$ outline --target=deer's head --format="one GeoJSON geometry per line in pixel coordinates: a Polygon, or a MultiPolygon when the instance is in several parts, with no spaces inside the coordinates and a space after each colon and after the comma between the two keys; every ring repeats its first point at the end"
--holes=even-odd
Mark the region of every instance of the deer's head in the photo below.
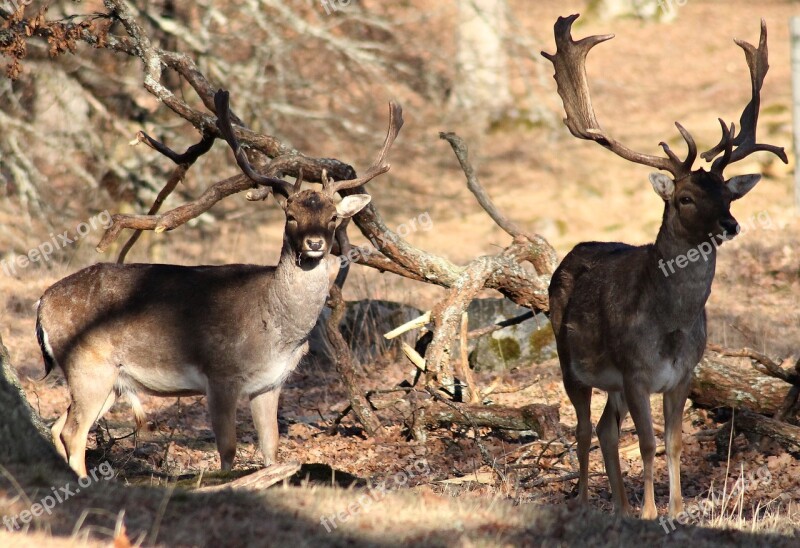
{"type": "Polygon", "coordinates": [[[330,251],[336,227],[339,221],[353,216],[369,203],[371,197],[365,193],[347,196],[335,204],[333,196],[326,193],[307,189],[290,195],[283,204],[286,217],[284,240],[289,246],[295,256],[305,259],[320,259],[330,251]]]}
{"type": "Polygon", "coordinates": [[[348,219],[363,209],[370,201],[371,197],[367,194],[350,194],[337,201],[337,193],[343,190],[361,187],[375,177],[389,170],[390,166],[385,160],[388,152],[403,124],[402,109],[397,103],[390,103],[390,124],[383,147],[377,159],[362,177],[336,181],[328,177],[324,169],[320,176],[322,190],[302,189],[303,173],[301,168],[294,184],[282,179],[258,173],[251,165],[236,137],[231,121],[228,92],[220,89],[215,95],[215,106],[217,113],[217,128],[233,150],[238,164],[244,173],[256,184],[269,187],[286,214],[284,234],[284,243],[297,261],[306,260],[316,261],[322,259],[330,252],[334,239],[335,230],[342,220],[348,219]]]}
{"type": "Polygon", "coordinates": [[[700,155],[703,159],[712,163],[709,172],[702,168],[692,169],[697,156],[697,147],[690,133],[676,121],[676,125],[687,145],[687,155],[682,161],[664,141],[660,143],[667,157],[644,154],[634,151],[609,136],[601,129],[592,107],[585,67],[585,59],[590,49],[599,43],[611,39],[614,35],[590,36],[575,42],[571,36],[571,27],[578,15],[559,17],[554,27],[557,51],[554,55],[542,52],[543,56],[554,64],[557,85],[567,116],[564,122],[575,137],[595,141],[626,160],[667,171],[670,175],[659,172],[650,174],[650,181],[655,191],[665,202],[664,221],[675,236],[694,245],[713,236],[728,240],[738,233],[739,225],[730,212],[730,202],[744,196],[761,178],[756,174],[736,176],[726,179],[722,173],[727,166],[757,151],[767,151],[777,155],[786,164],[788,160],[782,147],[756,143],[756,129],[760,103],[760,92],[768,67],[767,34],[765,21],[761,20],[761,34],[758,48],[741,40],[734,40],[744,50],[751,77],[752,95],[740,118],[740,131],[737,135],[735,124],[728,125],[720,119],[722,138],[716,146],[700,155]]]}
{"type": "Polygon", "coordinates": [[[668,224],[674,235],[694,246],[712,237],[717,237],[721,241],[732,239],[739,231],[738,223],[729,210],[731,202],[741,197],[754,187],[762,176],[756,174],[736,176],[726,180],[715,174],[700,168],[676,180],[661,172],[650,173],[650,181],[655,191],[665,202],[664,222],[668,224]]]}

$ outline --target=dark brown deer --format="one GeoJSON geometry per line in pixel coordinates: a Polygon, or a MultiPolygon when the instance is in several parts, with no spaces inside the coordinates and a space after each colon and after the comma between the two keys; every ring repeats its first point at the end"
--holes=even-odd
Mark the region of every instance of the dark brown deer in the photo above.
{"type": "Polygon", "coordinates": [[[353,194],[335,202],[336,191],[359,187],[390,168],[384,159],[403,123],[400,105],[391,103],[389,129],[382,150],[373,166],[360,178],[334,182],[323,173],[323,190],[300,190],[301,178],[294,183],[256,173],[236,139],[230,120],[228,91],[220,91],[215,96],[219,132],[232,148],[241,170],[257,184],[271,187],[286,213],[282,252],[277,266],[236,265],[191,267],[155,264],[96,264],[55,283],[44,294],[38,307],[37,333],[48,373],[57,365],[63,370],[71,395],[70,407],[51,427],[56,447],[79,475],[86,476],[84,453],[90,427],[111,408],[116,398],[126,394],[132,402],[138,425],[145,419],[136,391],[162,396],[207,395],[209,411],[223,470],[231,470],[236,450],[236,408],[240,393],[247,394],[266,465],[275,461],[278,444],[277,408],[281,385],[307,351],[307,339],[325,303],[330,287],[329,268],[339,263],[328,258],[338,221],[356,214],[371,200],[368,194],[353,194]]]}
{"type": "Polygon", "coordinates": [[[669,514],[674,516],[682,511],[680,476],[682,417],[693,369],[700,359],[706,344],[705,304],[714,278],[717,245],[736,236],[740,227],[730,212],[731,202],[744,196],[760,180],[760,174],[723,178],[724,168],[756,151],[768,151],[788,162],[782,147],[756,143],[756,129],[762,84],[768,67],[766,25],[762,19],[759,47],[737,40],[745,53],[752,81],[752,98],[740,117],[740,132],[722,122],[722,138],[717,146],[700,156],[712,163],[710,171],[692,168],[698,152],[692,137],[680,124],[675,123],[689,150],[683,161],[662,141],[665,157],[637,153],[607,135],[597,121],[591,103],[585,67],[588,50],[614,35],[592,36],[574,42],[570,33],[576,14],[555,22],[556,55],[541,53],[554,64],[557,86],[567,115],[565,122],[574,137],[594,141],[627,160],[671,173],[671,177],[661,173],[650,174],[651,185],[664,202],[663,219],[655,243],[638,247],[620,243],[588,242],[579,244],[566,256],[554,274],[549,289],[551,322],[555,333],[565,389],[576,411],[579,468],[579,500],[588,501],[588,461],[592,431],[590,408],[593,387],[606,391],[609,398],[596,428],[617,512],[631,513],[620,469],[618,444],[621,424],[629,410],[637,431],[643,464],[644,494],[641,518],[656,518],[653,487],[653,461],[656,448],[650,406],[650,394],[663,393],[666,449],[670,484],[669,514]]]}

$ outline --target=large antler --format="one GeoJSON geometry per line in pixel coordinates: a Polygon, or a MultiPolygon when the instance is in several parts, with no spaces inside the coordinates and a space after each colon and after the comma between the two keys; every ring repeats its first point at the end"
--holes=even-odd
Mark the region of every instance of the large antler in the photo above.
{"type": "Polygon", "coordinates": [[[294,185],[282,179],[266,176],[255,171],[248,159],[244,150],[240,145],[236,137],[232,126],[229,102],[229,91],[221,89],[214,94],[214,102],[217,115],[217,127],[222,137],[226,140],[233,151],[238,165],[248,178],[257,184],[271,187],[275,193],[279,193],[288,198],[294,192],[294,185]]]}
{"type": "Polygon", "coordinates": [[[724,154],[713,162],[711,171],[721,177],[726,166],[742,159],[757,151],[768,151],[778,156],[785,163],[789,162],[783,147],[756,143],[756,131],[760,105],[760,93],[768,68],[767,28],[765,20],[761,18],[761,29],[758,49],[748,42],[738,39],[734,40],[744,51],[750,73],[752,92],[751,99],[743,111],[740,118],[740,133],[735,136],[735,124],[731,124],[729,129],[721,119],[722,131],[722,137],[719,143],[711,149],[701,154],[702,158],[710,162],[721,153],[724,154]]]}
{"type": "Polygon", "coordinates": [[[402,107],[397,103],[392,100],[389,104],[389,125],[383,146],[377,158],[363,176],[348,180],[334,181],[328,178],[326,172],[323,171],[322,180],[323,188],[331,194],[342,190],[354,188],[361,186],[365,184],[377,176],[386,172],[390,169],[390,164],[386,163],[386,157],[398,134],[404,123],[402,111],[402,107]]]}
{"type": "Polygon", "coordinates": [[[688,152],[686,159],[681,161],[665,142],[659,143],[669,158],[640,153],[632,150],[605,134],[597,120],[592,106],[585,66],[585,59],[590,49],[600,43],[613,38],[614,34],[589,36],[576,42],[572,39],[571,32],[572,24],[580,15],[574,14],[567,17],[559,17],[554,26],[554,31],[557,50],[555,55],[541,51],[542,55],[553,63],[555,70],[554,76],[567,116],[564,121],[572,134],[578,138],[595,141],[624,159],[634,162],[670,172],[677,179],[689,173],[697,154],[695,142],[689,132],[676,122],[677,127],[687,144],[688,152]]]}

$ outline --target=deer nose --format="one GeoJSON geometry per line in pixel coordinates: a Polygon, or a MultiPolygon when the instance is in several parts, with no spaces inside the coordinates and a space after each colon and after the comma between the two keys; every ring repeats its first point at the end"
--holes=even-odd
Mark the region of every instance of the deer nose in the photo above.
{"type": "Polygon", "coordinates": [[[721,226],[728,236],[732,237],[738,234],[740,227],[736,219],[731,216],[721,220],[720,223],[721,226]]]}
{"type": "Polygon", "coordinates": [[[306,245],[309,250],[314,251],[318,251],[322,249],[323,245],[323,239],[312,239],[310,238],[306,240],[306,245]]]}

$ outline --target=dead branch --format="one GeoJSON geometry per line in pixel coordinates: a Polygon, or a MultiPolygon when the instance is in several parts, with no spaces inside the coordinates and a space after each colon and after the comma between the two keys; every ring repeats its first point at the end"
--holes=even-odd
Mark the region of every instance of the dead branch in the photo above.
{"type": "Polygon", "coordinates": [[[529,311],[514,317],[500,321],[495,324],[469,331],[467,335],[468,340],[475,339],[505,328],[516,325],[534,317],[536,313],[529,311]]]}
{"type": "MultiPolygon", "coordinates": [[[[737,350],[727,349],[712,343],[708,343],[707,348],[714,351],[723,356],[740,357],[746,357],[763,366],[763,370],[759,369],[763,373],[782,380],[796,386],[800,386],[800,374],[787,371],[783,369],[781,365],[775,362],[767,356],[761,353],[747,347],[737,350]]],[[[800,359],[796,363],[795,368],[800,367],[800,359]]]]}
{"type": "Polygon", "coordinates": [[[719,430],[717,437],[717,455],[724,458],[729,453],[729,442],[732,438],[731,433],[732,423],[734,428],[733,439],[740,433],[744,432],[767,437],[773,439],[788,451],[795,452],[800,451],[800,427],[796,426],[743,409],[737,409],[732,420],[719,430]]]}
{"type": "Polygon", "coordinates": [[[194,200],[181,205],[163,214],[142,215],[136,214],[116,214],[112,216],[111,224],[104,234],[97,246],[97,251],[102,253],[116,240],[123,229],[146,230],[152,230],[157,233],[172,230],[207,211],[216,203],[228,196],[252,188],[254,183],[244,175],[237,175],[215,183],[207,189],[201,196],[194,200]]]}
{"type": "MultiPolygon", "coordinates": [[[[183,154],[179,154],[163,144],[140,131],[137,135],[137,141],[144,142],[172,160],[177,165],[170,176],[149,210],[147,215],[154,215],[159,211],[164,202],[184,178],[187,172],[200,156],[209,151],[214,142],[215,138],[205,134],[200,142],[189,147],[183,154]]],[[[142,231],[137,229],[129,238],[123,246],[117,258],[117,263],[122,264],[130,250],[140,238],[142,231]]]]}
{"type": "MultiPolygon", "coordinates": [[[[517,304],[545,312],[549,309],[547,291],[551,275],[557,265],[557,258],[554,250],[545,240],[538,236],[527,237],[521,230],[514,243],[517,247],[518,260],[498,265],[485,280],[483,287],[497,290],[517,304]],[[530,262],[535,268],[535,274],[524,268],[523,262],[530,262]]],[[[446,259],[429,253],[413,246],[400,237],[388,227],[374,206],[370,204],[354,217],[354,221],[367,239],[382,242],[381,254],[402,268],[394,273],[410,272],[417,279],[450,288],[457,284],[467,267],[457,266],[446,259]]],[[[355,259],[356,263],[371,266],[373,254],[362,254],[355,259]]],[[[472,176],[470,183],[479,195],[482,189],[476,178],[472,176]]],[[[492,205],[488,205],[491,214],[503,218],[492,205]]],[[[344,190],[344,194],[353,192],[344,190]]]]}
{"type": "Polygon", "coordinates": [[[442,402],[435,402],[426,407],[425,422],[430,426],[437,426],[445,424],[454,424],[471,427],[487,427],[511,430],[525,431],[530,430],[535,432],[543,438],[556,432],[560,416],[558,405],[532,404],[518,408],[496,405],[489,406],[485,405],[465,404],[450,402],[446,405],[442,402]]]}
{"type": "Polygon", "coordinates": [[[202,493],[215,492],[230,489],[237,489],[252,490],[256,491],[265,489],[277,483],[289,478],[298,472],[302,466],[298,463],[292,462],[291,463],[273,464],[255,472],[223,484],[201,487],[193,491],[202,493]]]}
{"type": "Polygon", "coordinates": [[[336,368],[347,389],[351,408],[358,418],[367,433],[371,436],[379,435],[383,430],[380,420],[374,412],[363,392],[358,386],[355,376],[355,372],[349,349],[339,330],[339,324],[345,312],[345,304],[339,287],[335,284],[331,287],[328,304],[331,309],[331,313],[326,323],[326,333],[334,351],[336,368]]]}
{"type": "Polygon", "coordinates": [[[552,253],[543,253],[535,259],[534,266],[539,273],[555,270],[551,266],[558,261],[553,250],[541,236],[528,232],[500,212],[479,181],[476,171],[469,161],[468,156],[468,148],[465,142],[459,136],[452,132],[439,132],[440,139],[448,141],[454,152],[466,177],[468,189],[472,192],[479,204],[498,226],[514,238],[523,236],[538,246],[543,251],[548,251],[552,253]]]}
{"type": "Polygon", "coordinates": [[[472,371],[469,365],[468,354],[468,313],[464,312],[461,318],[461,324],[459,345],[460,349],[460,358],[458,362],[459,366],[457,373],[466,385],[468,389],[468,401],[471,403],[480,403],[481,398],[481,394],[477,388],[472,371]]]}
{"type": "Polygon", "coordinates": [[[440,383],[448,389],[453,381],[450,369],[454,343],[458,335],[462,315],[471,301],[484,286],[487,279],[496,266],[496,262],[493,257],[486,256],[476,259],[470,263],[459,278],[452,286],[448,292],[446,298],[433,308],[431,315],[434,326],[433,338],[425,353],[426,361],[426,380],[429,387],[435,383],[440,383]]]}

